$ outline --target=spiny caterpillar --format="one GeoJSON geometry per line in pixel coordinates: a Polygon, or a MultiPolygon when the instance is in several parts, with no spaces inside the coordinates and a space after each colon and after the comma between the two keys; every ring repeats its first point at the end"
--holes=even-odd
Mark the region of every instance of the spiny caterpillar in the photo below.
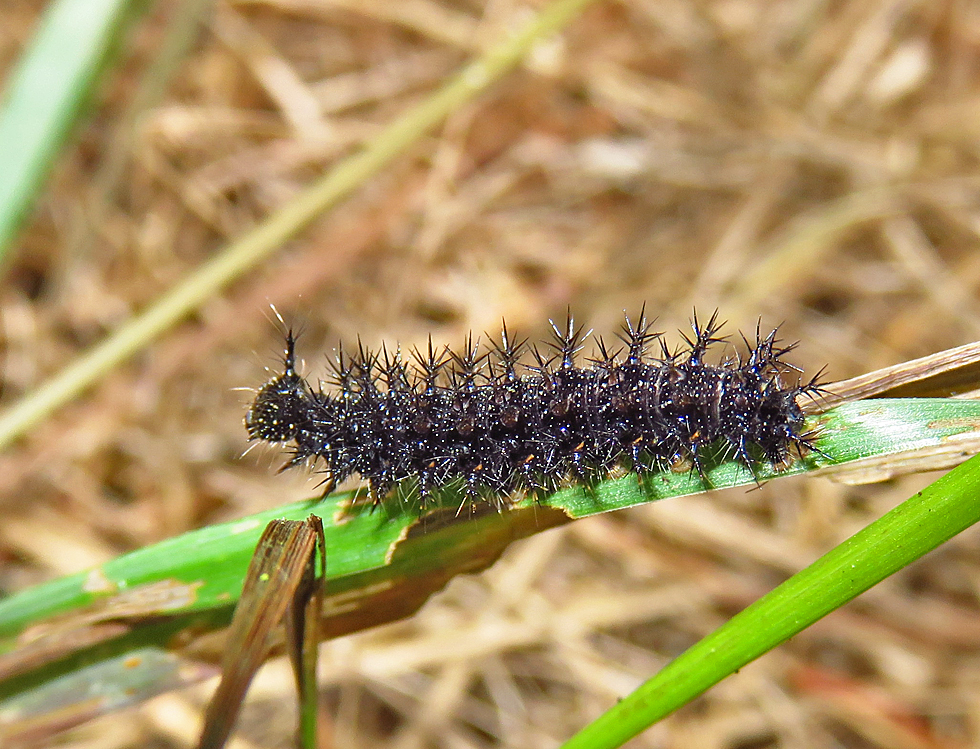
{"type": "Polygon", "coordinates": [[[461,351],[433,347],[412,351],[410,363],[396,350],[367,351],[360,343],[351,355],[339,348],[328,384],[311,385],[296,372],[295,337],[288,331],[283,371],[260,389],[244,421],[251,439],[291,444],[293,456],[284,468],[319,458],[324,462],[330,487],[356,474],[368,483],[372,502],[381,502],[400,481],[415,479],[423,507],[439,489],[456,482],[467,500],[487,499],[499,506],[514,492],[549,493],[572,479],[592,483],[622,468],[642,474],[683,465],[703,475],[706,455],[734,458],[755,474],[759,466],[781,464],[795,451],[815,450],[798,398],[821,392],[817,378],[785,387],[780,377],[797,368],[782,359],[796,344],[779,348],[775,330],[763,337],[757,327],[754,344],[742,336],[747,352],[713,365],[704,361],[707,350],[723,340],[716,312],[704,326],[694,316],[693,337],[683,336],[684,346],[672,352],[642,313],[636,323],[627,318],[617,337],[622,345],[612,349],[599,337],[592,356],[579,367],[575,359],[589,333],[575,327],[570,314],[563,329],[552,323],[553,338],[541,348],[514,341],[507,329],[483,351],[471,333],[461,351]],[[660,359],[648,354],[657,341],[660,359]]]}

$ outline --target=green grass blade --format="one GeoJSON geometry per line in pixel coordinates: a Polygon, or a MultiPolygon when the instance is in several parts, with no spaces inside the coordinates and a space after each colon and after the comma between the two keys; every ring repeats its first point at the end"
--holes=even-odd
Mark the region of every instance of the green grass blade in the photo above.
{"type": "MultiPolygon", "coordinates": [[[[239,521],[202,529],[120,557],[94,570],[30,589],[0,602],[0,734],[3,714],[23,716],[29,710],[43,711],[88,673],[97,678],[101,665],[128,653],[168,652],[174,642],[193,642],[199,635],[228,625],[257,539],[271,518],[304,519],[312,512],[325,520],[324,534],[329,559],[322,631],[326,639],[410,615],[457,573],[477,571],[491,565],[510,542],[582,516],[708,489],[700,477],[667,471],[639,481],[635,475],[604,481],[592,488],[573,486],[540,501],[525,499],[499,514],[481,505],[478,512],[457,512],[459,496],[445,496],[447,507],[422,517],[397,501],[376,512],[349,508],[350,494],[338,494],[273,510],[239,521]]],[[[890,521],[831,554],[820,568],[823,582],[811,572],[783,600],[776,616],[769,607],[735,632],[749,638],[741,647],[728,629],[719,641],[725,649],[717,663],[700,650],[708,665],[691,675],[686,669],[669,668],[664,678],[678,679],[681,697],[644,694],[629,723],[640,730],[650,721],[744,663],[972,522],[974,515],[942,511],[931,515],[921,502],[912,521],[890,521]],[[874,556],[866,573],[859,563],[862,550],[874,556]],[[896,549],[891,553],[877,553],[876,546],[896,549]],[[906,532],[917,537],[905,544],[906,532]]],[[[965,400],[880,400],[848,403],[812,420],[821,431],[816,452],[782,470],[779,474],[950,444],[974,436],[980,427],[980,402],[965,400]]],[[[707,472],[712,488],[751,484],[755,479],[737,463],[724,462],[707,472]]],[[[127,684],[143,695],[153,694],[153,684],[136,684],[127,676],[127,684]]],[[[156,679],[154,669],[146,669],[147,679],[156,679]]]]}
{"type": "Polygon", "coordinates": [[[564,744],[564,749],[611,749],[619,746],[731,674],[980,520],[980,456],[975,456],[840,545],[754,603],[667,665],[662,671],[564,744]]]}
{"type": "Polygon", "coordinates": [[[0,263],[4,257],[59,152],[61,146],[79,117],[133,7],[146,4],[138,0],[54,0],[44,14],[35,37],[7,82],[0,110],[0,263]]]}
{"type": "MultiPolygon", "coordinates": [[[[519,527],[518,509],[538,515],[539,524],[531,523],[529,533],[549,527],[545,508],[554,508],[567,520],[623,508],[659,499],[754,483],[754,477],[740,464],[729,460],[707,471],[707,483],[694,473],[651,473],[641,484],[634,475],[603,481],[591,491],[575,484],[541,500],[526,497],[513,510],[473,521],[464,510],[456,523],[462,530],[445,540],[435,519],[422,523],[423,537],[404,541],[403,534],[418,525],[416,514],[391,503],[384,511],[349,514],[338,523],[351,494],[337,493],[324,498],[278,508],[230,523],[207,527],[119,557],[92,572],[65,577],[0,601],[0,653],[9,648],[11,639],[27,626],[54,615],[80,609],[102,599],[164,580],[175,580],[192,587],[187,601],[175,595],[170,613],[200,611],[233,605],[239,594],[243,575],[262,530],[271,519],[303,520],[311,511],[323,519],[330,562],[327,579],[332,592],[354,589],[362,575],[392,565],[391,549],[400,543],[402,550],[431,543],[459,543],[482,524],[519,527]]],[[[847,403],[812,420],[822,430],[816,446],[829,457],[814,453],[777,471],[761,470],[760,479],[795,474],[819,466],[844,464],[871,457],[896,454],[940,444],[980,428],[980,401],[949,399],[883,399],[847,403]]],[[[442,501],[453,520],[460,498],[450,493],[442,501]]],[[[432,561],[415,563],[416,572],[427,572],[432,561]]],[[[479,537],[465,542],[479,546],[479,537]]]]}

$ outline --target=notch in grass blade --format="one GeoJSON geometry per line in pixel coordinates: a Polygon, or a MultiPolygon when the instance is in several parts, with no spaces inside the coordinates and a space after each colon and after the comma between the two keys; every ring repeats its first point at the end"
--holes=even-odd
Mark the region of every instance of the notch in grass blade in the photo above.
{"type": "Polygon", "coordinates": [[[220,749],[227,741],[250,682],[266,658],[273,644],[273,629],[285,621],[288,646],[296,677],[301,709],[300,730],[301,746],[315,746],[316,645],[325,563],[324,533],[321,518],[312,515],[304,521],[274,520],[268,524],[259,541],[247,572],[241,597],[234,613],[222,665],[222,679],[207,709],[198,749],[220,749]],[[320,565],[317,570],[317,550],[319,546],[320,565]]]}

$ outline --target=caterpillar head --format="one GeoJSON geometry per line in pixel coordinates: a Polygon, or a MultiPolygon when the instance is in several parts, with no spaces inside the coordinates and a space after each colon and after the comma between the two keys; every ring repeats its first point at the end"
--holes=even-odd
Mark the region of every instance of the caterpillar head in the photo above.
{"type": "Polygon", "coordinates": [[[271,380],[259,390],[244,420],[250,439],[257,439],[270,442],[287,442],[296,438],[309,419],[309,405],[310,397],[307,384],[295,371],[295,339],[291,330],[287,335],[287,346],[284,359],[284,373],[271,380]]]}

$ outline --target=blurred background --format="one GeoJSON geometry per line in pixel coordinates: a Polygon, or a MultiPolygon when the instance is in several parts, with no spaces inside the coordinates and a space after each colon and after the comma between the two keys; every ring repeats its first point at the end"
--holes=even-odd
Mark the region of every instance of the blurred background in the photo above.
{"type": "MultiPolygon", "coordinates": [[[[249,451],[242,421],[251,393],[278,364],[284,340],[269,304],[302,331],[299,349],[308,376],[326,376],[326,356],[339,341],[459,344],[467,332],[498,331],[500,320],[536,341],[569,306],[585,326],[607,335],[644,302],[674,343],[694,310],[720,310],[730,332],[780,324],[784,339],[801,341],[793,362],[838,380],[980,338],[980,173],[980,4],[964,0],[606,0],[594,3],[559,36],[537,46],[528,61],[264,263],[0,456],[0,591],[12,592],[195,528],[315,495],[320,478],[300,470],[276,475],[284,456],[272,447],[249,451]]],[[[128,24],[102,82],[11,250],[0,286],[1,406],[14,403],[297,193],[545,3],[525,0],[222,0],[156,0],[128,24]],[[202,18],[165,85],[157,77],[177,23],[195,12],[202,18]]],[[[517,544],[487,573],[456,579],[414,618],[322,646],[322,709],[335,747],[553,747],[750,602],[937,477],[931,474],[855,488],[807,476],[678,500],[578,522],[517,544]]],[[[675,749],[980,747],[980,536],[974,528],[757,662],[629,744],[675,749]]],[[[95,749],[192,746],[212,682],[73,729],[57,745],[95,749]]],[[[278,661],[259,674],[240,723],[237,747],[289,747],[295,719],[290,671],[278,661]]],[[[6,0],[0,7],[0,81],[12,70],[47,5],[39,0],[6,0]]]]}

